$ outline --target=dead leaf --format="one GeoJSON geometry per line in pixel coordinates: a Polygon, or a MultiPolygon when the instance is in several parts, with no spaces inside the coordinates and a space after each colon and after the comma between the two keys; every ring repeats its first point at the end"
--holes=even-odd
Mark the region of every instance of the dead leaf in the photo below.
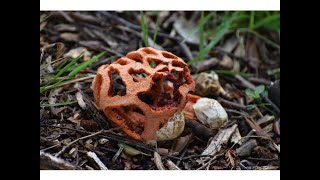
{"type": "Polygon", "coordinates": [[[56,59],[54,60],[58,60],[61,56],[62,58],[62,56],[64,52],[63,53],[64,45],[64,44],[60,42],[56,43],[57,48],[56,59]]]}
{"type": "Polygon", "coordinates": [[[113,49],[117,48],[119,45],[111,36],[107,35],[106,34],[96,30],[93,30],[92,32],[107,44],[113,49]]]}
{"type": "Polygon", "coordinates": [[[167,164],[165,165],[169,168],[167,169],[174,170],[181,170],[177,165],[176,167],[176,163],[175,165],[171,160],[167,159],[165,164],[167,164]]]}
{"type": "Polygon", "coordinates": [[[153,158],[155,165],[156,163],[156,167],[160,170],[166,170],[166,169],[163,164],[161,158],[161,157],[155,150],[154,155],[154,160],[153,158]]]}
{"type": "Polygon", "coordinates": [[[245,49],[244,40],[244,36],[242,35],[238,35],[238,41],[239,43],[234,53],[234,55],[242,58],[245,58],[246,53],[245,49]]]}
{"type": "Polygon", "coordinates": [[[99,139],[99,144],[104,144],[108,142],[109,142],[109,140],[104,138],[100,138],[102,139],[99,139]]]}
{"type": "Polygon", "coordinates": [[[256,41],[254,40],[249,40],[246,45],[246,54],[247,58],[249,61],[249,66],[252,68],[257,69],[259,67],[260,61],[261,63],[260,56],[258,46],[256,41]]]}
{"type": "Polygon", "coordinates": [[[234,150],[230,149],[226,151],[225,156],[226,159],[228,163],[227,165],[231,167],[232,170],[235,166],[234,156],[235,158],[236,156],[236,154],[234,150]]]}
{"type": "Polygon", "coordinates": [[[178,152],[180,153],[186,146],[189,142],[192,136],[192,133],[189,134],[183,137],[180,137],[175,140],[175,145],[174,143],[173,150],[174,152],[178,152]]]}
{"type": "Polygon", "coordinates": [[[82,46],[84,46],[88,48],[88,49],[95,50],[99,50],[99,48],[103,47],[103,46],[100,41],[79,41],[78,43],[82,46]]]}
{"type": "Polygon", "coordinates": [[[81,53],[85,53],[83,55],[83,60],[86,61],[90,59],[92,55],[93,54],[86,49],[87,48],[82,47],[78,47],[74,49],[72,49],[64,55],[64,57],[69,58],[75,58],[81,54],[81,53]]]}
{"type": "MultiPolygon", "coordinates": [[[[49,95],[48,102],[50,104],[55,104],[57,101],[57,97],[62,90],[62,88],[56,88],[52,90],[51,90],[49,95]]],[[[59,113],[65,109],[67,108],[65,107],[63,107],[57,108],[53,106],[50,106],[50,109],[52,113],[53,114],[57,116],[59,116],[59,113]]]]}
{"type": "Polygon", "coordinates": [[[232,37],[227,40],[226,41],[220,48],[221,49],[225,52],[230,53],[233,51],[238,44],[238,39],[234,36],[232,37]]]}
{"type": "Polygon", "coordinates": [[[162,21],[163,23],[165,19],[167,19],[170,14],[170,11],[160,11],[158,14],[158,18],[157,16],[158,20],[158,24],[162,24],[162,21]]]}
{"type": "Polygon", "coordinates": [[[195,44],[199,44],[199,33],[192,33],[194,29],[197,25],[194,22],[188,21],[182,16],[178,17],[180,18],[175,19],[174,23],[173,25],[176,31],[188,42],[195,44]]]}
{"type": "Polygon", "coordinates": [[[100,127],[98,123],[91,119],[92,120],[86,120],[82,119],[80,122],[80,126],[84,128],[85,130],[93,132],[94,131],[100,130],[99,129],[100,127]]]}
{"type": "Polygon", "coordinates": [[[80,126],[80,118],[79,120],[80,115],[81,114],[77,113],[76,114],[75,113],[73,117],[69,117],[67,120],[71,122],[77,124],[75,125],[80,126]]]}
{"type": "Polygon", "coordinates": [[[255,169],[258,170],[278,170],[279,168],[279,166],[259,166],[255,169]]]}
{"type": "Polygon", "coordinates": [[[69,151],[68,155],[69,154],[72,158],[75,158],[78,152],[78,146],[77,146],[73,148],[69,151]]]}
{"type": "Polygon", "coordinates": [[[77,31],[77,27],[73,25],[69,24],[58,24],[54,27],[57,31],[62,32],[67,32],[65,31],[69,32],[73,32],[77,31]]]}
{"type": "Polygon", "coordinates": [[[262,146],[256,146],[258,147],[254,148],[255,152],[259,158],[270,159],[277,159],[278,157],[278,155],[274,153],[273,153],[269,150],[270,149],[262,146]]]}
{"type": "Polygon", "coordinates": [[[257,122],[252,121],[252,120],[245,116],[244,117],[246,121],[249,125],[250,127],[256,131],[255,133],[259,136],[261,136],[265,138],[270,139],[270,138],[267,133],[264,132],[257,122]]]}
{"type": "Polygon", "coordinates": [[[234,66],[233,61],[228,55],[224,55],[222,61],[220,61],[219,65],[226,69],[232,69],[234,66]]]}
{"type": "Polygon", "coordinates": [[[158,153],[164,155],[165,155],[169,153],[169,149],[165,148],[157,148],[158,153]]]}
{"type": "Polygon", "coordinates": [[[86,103],[84,102],[82,94],[79,92],[76,93],[76,98],[80,107],[83,109],[86,109],[86,103]]]}
{"type": "Polygon", "coordinates": [[[72,33],[66,32],[65,33],[61,33],[60,36],[63,40],[68,41],[72,41],[76,42],[79,41],[79,34],[72,33]]]}
{"type": "Polygon", "coordinates": [[[270,115],[266,115],[264,116],[257,121],[258,124],[261,125],[265,123],[268,123],[274,120],[275,117],[270,115]]]}
{"type": "Polygon", "coordinates": [[[193,73],[200,73],[211,69],[215,67],[219,62],[220,61],[216,58],[209,58],[211,59],[207,59],[203,61],[198,61],[192,64],[190,68],[190,71],[193,73]]]}
{"type": "Polygon", "coordinates": [[[240,146],[242,143],[242,137],[239,131],[238,126],[233,134],[232,133],[231,140],[230,139],[231,143],[235,144],[239,144],[240,146]]]}
{"type": "Polygon", "coordinates": [[[217,134],[211,141],[209,145],[207,147],[202,153],[202,155],[214,155],[218,152],[220,151],[222,144],[226,144],[230,138],[231,136],[234,132],[237,126],[237,124],[234,124],[233,126],[226,129],[220,130],[217,134]]]}
{"type": "Polygon", "coordinates": [[[244,143],[238,148],[236,150],[238,156],[246,156],[250,155],[253,149],[253,148],[257,146],[257,143],[255,139],[250,139],[250,140],[244,143]]]}

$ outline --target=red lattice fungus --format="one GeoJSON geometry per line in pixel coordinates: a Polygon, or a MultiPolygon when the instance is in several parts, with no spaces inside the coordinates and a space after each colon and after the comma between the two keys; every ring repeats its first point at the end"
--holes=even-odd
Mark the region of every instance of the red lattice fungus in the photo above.
{"type": "Polygon", "coordinates": [[[147,48],[141,48],[136,51],[131,52],[111,64],[103,65],[98,69],[97,74],[93,82],[93,89],[96,104],[104,113],[114,126],[122,126],[122,129],[126,134],[134,139],[141,141],[156,140],[156,132],[160,130],[168,121],[172,117],[178,112],[182,112],[187,102],[187,96],[188,92],[194,90],[195,84],[191,77],[186,63],[180,58],[167,51],[161,51],[149,47],[147,48]]]}

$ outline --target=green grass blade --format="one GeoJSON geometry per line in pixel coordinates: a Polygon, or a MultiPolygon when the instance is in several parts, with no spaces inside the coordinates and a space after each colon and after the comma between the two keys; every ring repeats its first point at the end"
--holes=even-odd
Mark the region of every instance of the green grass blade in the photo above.
{"type": "Polygon", "coordinates": [[[60,106],[72,104],[77,103],[77,101],[67,101],[69,102],[65,102],[50,104],[43,104],[39,106],[41,107],[47,107],[60,106]]]}
{"type": "Polygon", "coordinates": [[[254,74],[247,73],[234,71],[222,70],[214,70],[215,73],[225,75],[231,75],[229,76],[235,75],[239,75],[245,77],[253,76],[254,74]]]}
{"type": "Polygon", "coordinates": [[[249,28],[252,29],[254,28],[254,21],[255,15],[255,11],[251,11],[250,15],[250,19],[249,28]]]}
{"type": "MultiPolygon", "coordinates": [[[[200,26],[198,26],[194,28],[187,36],[187,37],[182,40],[181,43],[183,43],[192,35],[196,33],[200,30],[200,26]]],[[[215,14],[215,12],[212,12],[210,13],[206,16],[205,16],[203,20],[203,24],[206,24],[215,14]]]]}
{"type": "Polygon", "coordinates": [[[72,66],[84,55],[83,51],[80,55],[75,58],[63,68],[58,72],[54,78],[55,79],[59,77],[72,66]]]}
{"type": "Polygon", "coordinates": [[[83,80],[91,77],[87,76],[84,76],[71,79],[67,79],[70,77],[65,76],[67,77],[63,77],[63,79],[62,79],[56,83],[55,84],[44,87],[40,87],[40,93],[42,93],[50,89],[56,88],[62,86],[75,82],[79,81],[81,79],[83,80]]]}
{"type": "Polygon", "coordinates": [[[80,72],[80,71],[84,69],[90,65],[98,59],[102,57],[107,51],[105,51],[93,57],[89,60],[82,63],[74,69],[68,74],[68,77],[71,77],[75,75],[80,72]]]}
{"type": "Polygon", "coordinates": [[[230,24],[228,23],[226,23],[217,33],[213,40],[209,43],[205,49],[205,54],[207,54],[221,39],[224,35],[229,29],[230,28],[230,24]]]}
{"type": "MultiPolygon", "coordinates": [[[[80,55],[75,58],[60,70],[59,71],[44,87],[48,86],[49,85],[53,82],[65,72],[70,68],[82,57],[84,53],[81,53],[80,55]]],[[[61,83],[61,80],[60,81],[61,83]]]]}
{"type": "Polygon", "coordinates": [[[64,58],[64,62],[63,62],[56,67],[55,71],[60,71],[60,69],[66,65],[68,61],[65,59],[64,58]]]}
{"type": "MultiPolygon", "coordinates": [[[[218,31],[215,36],[211,41],[206,47],[204,50],[204,56],[209,53],[212,48],[220,41],[226,32],[230,29],[232,22],[238,18],[241,14],[239,10],[238,12],[233,13],[233,14],[229,19],[225,21],[217,28],[218,30],[218,31]]],[[[198,56],[196,57],[187,63],[189,65],[190,65],[196,61],[197,61],[202,57],[198,56]]]]}
{"type": "Polygon", "coordinates": [[[202,60],[204,59],[204,11],[201,11],[201,15],[199,29],[199,56],[198,61],[199,59],[202,60]]]}
{"type": "Polygon", "coordinates": [[[159,15],[157,15],[156,24],[155,30],[153,36],[153,43],[154,41],[153,47],[156,43],[156,40],[158,28],[158,25],[159,15]]]}
{"type": "Polygon", "coordinates": [[[45,17],[41,19],[40,20],[40,24],[47,20],[50,16],[51,16],[56,12],[51,12],[50,14],[45,17]]]}
{"type": "Polygon", "coordinates": [[[145,46],[147,47],[149,46],[148,41],[148,29],[146,23],[145,25],[144,15],[143,11],[140,11],[141,24],[141,28],[143,33],[143,38],[145,46]]]}
{"type": "Polygon", "coordinates": [[[273,22],[278,21],[279,18],[280,20],[280,14],[274,14],[272,15],[267,17],[263,19],[256,23],[253,27],[253,29],[256,29],[262,26],[267,25],[273,22]]]}

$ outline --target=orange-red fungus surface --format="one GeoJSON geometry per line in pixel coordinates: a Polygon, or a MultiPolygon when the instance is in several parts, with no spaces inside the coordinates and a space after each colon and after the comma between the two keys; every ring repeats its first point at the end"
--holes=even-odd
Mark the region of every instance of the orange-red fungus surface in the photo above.
{"type": "Polygon", "coordinates": [[[195,84],[191,77],[187,64],[180,58],[171,53],[166,51],[161,51],[149,47],[140,49],[129,53],[124,57],[120,58],[111,64],[102,65],[98,70],[95,78],[93,81],[93,89],[96,104],[104,113],[114,126],[121,126],[123,131],[129,136],[140,141],[155,140],[155,132],[159,130],[177,111],[183,111],[187,101],[188,92],[194,90],[195,84]]]}

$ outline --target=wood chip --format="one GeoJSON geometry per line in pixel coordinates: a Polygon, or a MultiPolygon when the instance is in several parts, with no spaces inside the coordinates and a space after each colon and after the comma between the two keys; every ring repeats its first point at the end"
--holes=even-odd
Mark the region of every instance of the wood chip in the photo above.
{"type": "Polygon", "coordinates": [[[70,170],[81,169],[78,167],[73,165],[66,161],[65,161],[62,159],[55,157],[50,154],[40,151],[40,169],[45,170],[70,170]]]}
{"type": "Polygon", "coordinates": [[[166,169],[163,164],[161,158],[161,156],[156,152],[154,152],[154,162],[156,166],[159,170],[166,170],[166,169]]]}
{"type": "Polygon", "coordinates": [[[238,128],[238,126],[233,134],[232,133],[231,140],[230,139],[231,143],[236,144],[242,145],[241,144],[243,143],[242,139],[243,140],[238,128]]]}
{"type": "Polygon", "coordinates": [[[176,167],[176,163],[175,165],[171,160],[167,159],[166,162],[167,163],[165,163],[169,170],[181,170],[177,165],[176,167]]]}
{"type": "Polygon", "coordinates": [[[87,156],[94,160],[101,170],[108,170],[108,169],[101,161],[94,152],[89,151],[88,153],[87,151],[87,156]]]}

